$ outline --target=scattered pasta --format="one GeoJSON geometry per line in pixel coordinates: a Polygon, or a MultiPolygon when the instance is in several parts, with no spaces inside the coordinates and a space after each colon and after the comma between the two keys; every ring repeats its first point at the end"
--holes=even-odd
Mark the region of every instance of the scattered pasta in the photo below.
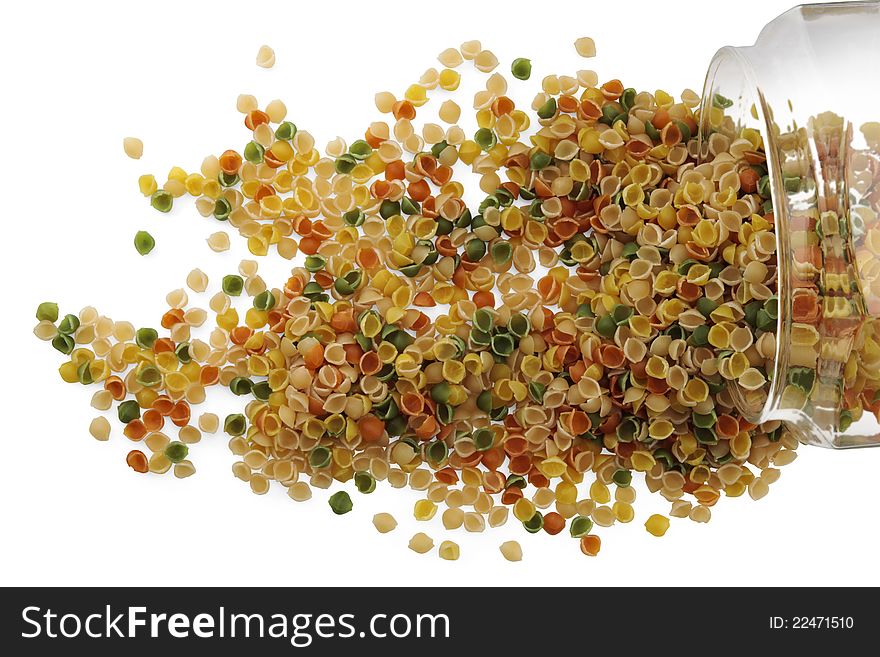
{"type": "MultiPolygon", "coordinates": [[[[139,190],[159,213],[190,196],[199,214],[228,228],[206,238],[213,252],[229,251],[232,232],[256,258],[276,253],[294,264],[286,280],[263,280],[253,259],[211,284],[202,269],[186,275],[187,290],[212,295],[204,308],[193,306],[183,286],[166,295],[167,308],[152,327],[112,321],[91,308],[62,316],[55,302],[40,303],[34,333],[64,356],[58,373],[65,382],[99,386],[91,405],[118,418],[125,439],[137,444],[125,461],[136,472],[191,477],[196,454],[221,428],[236,459],[231,472],[259,496],[278,486],[295,502],[310,500],[314,489],[331,489],[326,502],[337,516],[353,511],[355,498],[383,485],[420,491],[413,518],[451,531],[482,532],[515,520],[526,534],[564,535],[589,557],[599,554],[601,531],[636,519],[636,480],[671,503],[670,517],[706,523],[721,496],[762,498],[796,454],[797,440],[777,421],[754,426],[736,410],[735,395],[766,391],[774,357],[778,302],[775,228],[762,145],[756,135],[719,124],[698,162],[697,94],[640,91],[587,70],[543,77],[531,105],[515,102],[495,55],[475,40],[440,52],[438,63],[400,93],[378,92],[373,101],[385,120],[368,123],[363,134],[334,138],[320,151],[312,134],[290,121],[285,103],[242,94],[235,103],[248,134],[242,145],[205,158],[196,172],[174,167],[163,184],[149,173],[138,178],[139,190]],[[460,127],[461,105],[449,97],[441,102],[438,123],[415,123],[424,105],[459,88],[465,59],[487,76],[485,88],[464,103],[474,106],[475,129],[460,127]],[[225,416],[192,412],[218,386],[240,398],[225,416]],[[456,163],[471,169],[473,180],[460,179],[456,163]],[[481,201],[465,201],[478,187],[481,201]]],[[[808,361],[818,341],[809,317],[819,318],[815,300],[803,300],[795,310],[805,320],[794,334],[808,361]]],[[[529,81],[533,63],[520,57],[509,65],[513,78],[529,81]]],[[[671,518],[654,514],[644,524],[653,536],[665,535],[671,518]]],[[[815,371],[804,365],[791,383],[804,392],[814,384],[815,371]]],[[[110,439],[111,423],[102,415],[88,429],[97,440],[110,439]]],[[[433,538],[418,532],[408,546],[420,555],[434,549],[433,538]]],[[[383,535],[398,526],[393,516],[379,512],[371,521],[383,535]]],[[[522,560],[520,543],[508,540],[499,549],[507,561],[522,560]]],[[[143,230],[134,239],[139,254],[150,253],[156,242],[143,230]]],[[[574,42],[579,56],[594,57],[596,44],[587,36],[574,42]]],[[[458,560],[459,545],[443,540],[439,558],[458,560]]],[[[256,64],[273,67],[275,52],[263,45],[256,64]]],[[[140,157],[140,141],[126,138],[125,154],[140,157]]]]}
{"type": "Polygon", "coordinates": [[[596,48],[593,39],[589,37],[581,37],[576,40],[574,45],[577,52],[581,57],[589,58],[596,56],[596,48]]]}
{"type": "Polygon", "coordinates": [[[266,45],[262,45],[259,49],[256,58],[257,65],[263,68],[270,68],[274,66],[275,62],[275,53],[273,49],[266,45]]]}
{"type": "Polygon", "coordinates": [[[143,143],[140,139],[133,137],[126,137],[123,141],[123,146],[125,154],[132,159],[140,159],[143,153],[143,143]]]}

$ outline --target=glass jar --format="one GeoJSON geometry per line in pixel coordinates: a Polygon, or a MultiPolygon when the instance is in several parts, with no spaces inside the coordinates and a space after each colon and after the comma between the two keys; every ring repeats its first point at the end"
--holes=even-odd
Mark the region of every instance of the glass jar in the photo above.
{"type": "Polygon", "coordinates": [[[754,147],[755,184],[768,200],[767,211],[775,223],[777,239],[778,308],[760,307],[755,321],[776,325],[776,356],[766,388],[750,392],[739,388],[733,393],[740,409],[750,422],[784,421],[802,442],[838,448],[880,444],[880,220],[880,6],[880,2],[855,2],[797,6],[766,25],[752,47],[724,47],[714,56],[707,75],[700,114],[700,154],[708,157],[716,131],[732,139],[747,139],[754,147]],[[766,160],[757,152],[763,144],[766,160]]]}

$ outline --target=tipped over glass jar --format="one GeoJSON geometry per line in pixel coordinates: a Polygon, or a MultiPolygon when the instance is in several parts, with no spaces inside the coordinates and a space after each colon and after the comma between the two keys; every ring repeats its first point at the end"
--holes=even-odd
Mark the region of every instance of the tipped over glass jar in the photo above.
{"type": "Polygon", "coordinates": [[[757,184],[769,190],[778,241],[778,278],[777,349],[769,386],[753,391],[738,388],[734,393],[739,410],[752,422],[784,421],[801,442],[835,448],[880,445],[880,82],[880,1],[799,5],[767,24],[752,47],[723,47],[713,58],[706,80],[700,116],[700,153],[709,156],[714,134],[747,139],[766,153],[753,166],[761,176],[757,184]]]}

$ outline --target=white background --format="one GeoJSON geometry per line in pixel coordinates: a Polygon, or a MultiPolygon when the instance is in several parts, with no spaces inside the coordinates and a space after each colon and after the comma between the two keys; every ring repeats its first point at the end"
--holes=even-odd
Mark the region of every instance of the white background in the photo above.
{"type": "MultiPolygon", "coordinates": [[[[416,524],[410,513],[418,493],[380,487],[372,496],[354,494],[355,510],[343,518],[332,515],[320,490],[310,503],[294,503],[279,486],[260,498],[232,476],[225,435],[208,436],[190,451],[199,473],[188,480],[133,474],[123,462],[130,445],[116,425],[110,443],[98,443],[88,435],[91,389],[62,383],[56,371],[63,357],[31,335],[37,302],[57,299],[64,314],[91,304],[114,319],[155,326],[164,309],[164,296],[196,265],[210,274],[214,284],[248,254],[235,233],[230,253],[214,255],[205,244],[206,235],[223,227],[182,201],[168,217],[151,210],[136,188],[141,173],[164,176],[173,164],[195,171],[205,155],[243,146],[249,136],[234,105],[239,92],[287,102],[290,120],[313,134],[321,147],[338,134],[352,142],[377,115],[372,95],[385,88],[400,94],[448,47],[476,37],[499,56],[505,74],[513,57],[531,57],[535,67],[529,84],[511,80],[514,95],[527,105],[544,75],[595,67],[603,80],[618,77],[638,89],[700,90],[711,54],[724,44],[750,45],[763,25],[785,9],[791,0],[729,3],[648,2],[263,2],[7,3],[0,19],[0,179],[4,188],[0,238],[6,302],[0,327],[3,381],[0,486],[0,584],[210,585],[651,584],[878,584],[877,484],[880,449],[837,453],[806,447],[763,501],[721,498],[709,526],[675,519],[665,539],[654,539],[641,526],[649,513],[668,510],[666,502],[641,494],[634,523],[598,530],[604,543],[599,558],[585,558],[572,538],[525,534],[517,521],[480,535],[444,531],[439,520],[416,524]],[[457,563],[411,552],[405,545],[415,530],[460,542],[462,555],[457,563]],[[149,229],[159,244],[151,256],[140,258],[130,244],[137,229],[149,229]],[[578,58],[571,43],[582,35],[594,36],[600,54],[592,62],[578,58]],[[521,563],[506,563],[497,550],[501,541],[519,539],[526,555],[521,563]],[[395,532],[379,536],[370,520],[379,511],[392,512],[401,523],[395,532]],[[253,63],[262,42],[275,47],[278,64],[267,72],[253,63]],[[139,162],[123,156],[122,137],[142,137],[146,152],[139,162]]],[[[261,259],[261,272],[270,285],[279,285],[289,264],[261,259]]],[[[242,402],[216,393],[221,416],[242,402]]],[[[461,69],[474,85],[484,80],[467,62],[461,69]]],[[[457,98],[470,118],[468,93],[457,98]]],[[[205,307],[208,296],[190,298],[205,307]]]]}

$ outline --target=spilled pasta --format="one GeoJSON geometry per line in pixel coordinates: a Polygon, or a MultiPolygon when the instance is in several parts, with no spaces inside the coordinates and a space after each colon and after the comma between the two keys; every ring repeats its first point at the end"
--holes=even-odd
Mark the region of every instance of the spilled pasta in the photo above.
{"type": "MultiPolygon", "coordinates": [[[[252,259],[214,286],[200,269],[190,272],[184,288],[171,292],[154,328],[113,321],[92,308],[63,316],[54,302],[39,305],[35,333],[65,356],[58,372],[65,382],[95,386],[94,408],[113,412],[133,448],[125,461],[137,474],[194,474],[191,451],[204,434],[223,429],[237,458],[232,473],[260,495],[279,485],[296,501],[309,500],[313,488],[336,489],[328,504],[340,516],[380,485],[424,491],[412,513],[425,523],[439,514],[445,529],[479,532],[515,519],[526,532],[574,537],[585,555],[598,555],[602,529],[636,519],[634,478],[669,502],[668,516],[705,523],[720,497],[762,497],[796,455],[797,441],[777,422],[755,426],[737,412],[734,394],[764,389],[775,352],[778,312],[774,219],[760,134],[721,122],[700,154],[698,95],[640,91],[587,70],[544,77],[530,107],[517,106],[494,53],[475,40],[447,50],[400,98],[387,91],[376,95],[376,108],[390,119],[374,122],[350,144],[338,137],[320,152],[312,135],[293,124],[281,100],[261,107],[251,95],[237,98],[249,137],[244,144],[205,158],[198,173],[174,167],[161,187],[153,175],[141,176],[138,187],[156,211],[167,212],[189,195],[199,213],[226,227],[207,240],[214,252],[229,249],[229,231],[239,233],[254,256],[290,259],[290,278],[266,284],[252,259]],[[473,96],[476,130],[465,133],[456,92],[466,65],[486,75],[485,88],[473,96]],[[217,386],[230,389],[241,401],[224,417],[194,411],[217,386]],[[440,124],[415,122],[421,107],[436,97],[440,124]],[[210,295],[206,310],[190,303],[189,293],[210,295]],[[192,338],[192,328],[211,326],[208,341],[192,338]]],[[[509,65],[515,85],[529,90],[532,62],[520,57],[509,65]]],[[[670,517],[654,514],[645,520],[646,531],[661,537],[670,526],[670,517]]],[[[110,439],[112,424],[102,415],[89,426],[96,440],[110,439]]],[[[408,544],[420,554],[434,549],[434,539],[420,532],[408,544]]],[[[153,251],[156,241],[144,230],[134,240],[142,256],[153,251]]],[[[378,513],[373,522],[380,533],[396,529],[394,516],[378,513]]],[[[458,560],[459,545],[443,540],[438,556],[458,560]]],[[[500,546],[505,559],[523,557],[517,541],[500,546]]],[[[596,53],[592,38],[574,44],[581,57],[596,53]]],[[[264,46],[257,63],[271,67],[276,55],[264,46]]],[[[141,142],[125,140],[126,153],[140,157],[141,142]]]]}

